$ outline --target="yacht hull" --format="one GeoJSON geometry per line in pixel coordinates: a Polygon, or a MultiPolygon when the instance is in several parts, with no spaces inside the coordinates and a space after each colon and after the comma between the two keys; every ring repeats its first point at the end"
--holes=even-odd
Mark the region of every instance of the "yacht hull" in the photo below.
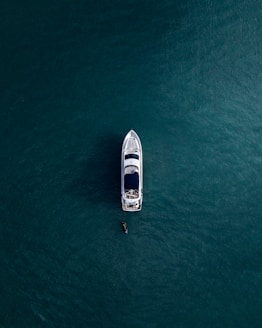
{"type": "Polygon", "coordinates": [[[143,192],[143,158],[142,147],[140,139],[134,130],[130,130],[125,137],[122,145],[121,162],[121,199],[122,207],[123,211],[133,212],[142,210],[143,192]]]}

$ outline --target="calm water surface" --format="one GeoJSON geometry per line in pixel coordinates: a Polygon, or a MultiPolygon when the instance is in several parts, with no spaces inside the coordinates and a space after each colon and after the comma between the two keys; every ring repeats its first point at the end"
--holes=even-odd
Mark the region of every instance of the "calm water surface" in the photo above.
{"type": "Polygon", "coordinates": [[[0,141],[1,149],[0,172],[0,251],[1,259],[0,282],[0,327],[221,327],[262,327],[262,288],[261,246],[262,180],[261,176],[262,156],[262,1],[167,1],[56,1],[15,1],[1,3],[0,38],[0,141]],[[144,153],[144,203],[142,212],[125,214],[121,211],[120,194],[120,154],[122,140],[131,127],[140,135],[144,153]],[[125,217],[130,231],[127,236],[122,233],[120,222],[125,217]]]}

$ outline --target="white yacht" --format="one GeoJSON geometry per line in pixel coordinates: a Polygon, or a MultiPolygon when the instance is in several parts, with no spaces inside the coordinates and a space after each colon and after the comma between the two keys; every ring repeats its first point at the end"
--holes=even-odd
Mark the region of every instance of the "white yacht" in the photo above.
{"type": "Polygon", "coordinates": [[[126,136],[123,142],[122,148],[121,163],[121,195],[122,209],[129,212],[138,211],[142,210],[143,190],[143,159],[142,148],[140,139],[134,130],[130,130],[126,136]]]}

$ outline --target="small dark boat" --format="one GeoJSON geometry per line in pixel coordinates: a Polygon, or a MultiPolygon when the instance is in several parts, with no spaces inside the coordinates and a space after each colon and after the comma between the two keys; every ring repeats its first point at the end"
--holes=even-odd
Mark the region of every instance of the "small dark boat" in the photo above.
{"type": "Polygon", "coordinates": [[[122,228],[125,234],[128,234],[128,230],[127,225],[125,221],[123,221],[121,222],[122,228]]]}

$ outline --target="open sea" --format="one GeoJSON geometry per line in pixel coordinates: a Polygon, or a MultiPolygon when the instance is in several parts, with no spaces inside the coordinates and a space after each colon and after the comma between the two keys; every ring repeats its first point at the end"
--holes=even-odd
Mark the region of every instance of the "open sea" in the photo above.
{"type": "Polygon", "coordinates": [[[0,280],[0,328],[60,327],[95,328],[262,328],[262,0],[256,0],[124,0],[38,0],[2,0],[0,6],[0,280]],[[122,141],[131,128],[137,132],[142,142],[144,158],[144,199],[142,212],[124,213],[121,208],[120,193],[120,160],[122,141]],[[122,233],[120,221],[127,220],[129,235],[122,233]]]}

